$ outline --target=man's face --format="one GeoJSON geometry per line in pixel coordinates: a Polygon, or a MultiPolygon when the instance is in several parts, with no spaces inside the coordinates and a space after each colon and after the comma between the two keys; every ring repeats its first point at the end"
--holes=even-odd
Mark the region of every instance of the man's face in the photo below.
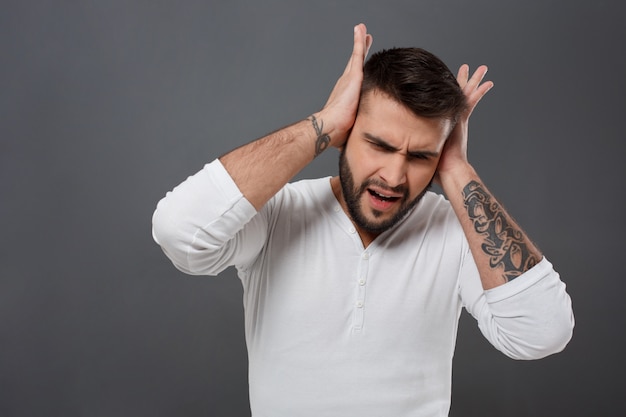
{"type": "Polygon", "coordinates": [[[381,93],[374,91],[364,96],[353,128],[340,157],[340,178],[345,207],[356,225],[363,232],[379,234],[396,224],[416,204],[432,182],[445,141],[451,129],[450,120],[419,117],[400,104],[381,93]]]}

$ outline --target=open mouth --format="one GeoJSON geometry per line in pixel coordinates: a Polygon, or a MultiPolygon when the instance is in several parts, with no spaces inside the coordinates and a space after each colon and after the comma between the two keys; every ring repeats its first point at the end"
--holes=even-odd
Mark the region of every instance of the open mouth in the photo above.
{"type": "Polygon", "coordinates": [[[367,189],[370,195],[381,202],[392,203],[399,200],[400,198],[401,197],[395,196],[388,196],[375,191],[371,189],[367,189]]]}

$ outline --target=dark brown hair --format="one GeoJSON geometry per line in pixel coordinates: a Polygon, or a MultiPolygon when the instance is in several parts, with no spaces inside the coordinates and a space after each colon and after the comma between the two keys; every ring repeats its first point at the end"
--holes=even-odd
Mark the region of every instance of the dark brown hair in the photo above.
{"type": "Polygon", "coordinates": [[[361,96],[374,91],[381,92],[405,106],[415,114],[419,116],[433,118],[447,118],[455,123],[460,113],[467,107],[465,97],[455,77],[446,65],[437,57],[431,53],[421,48],[394,48],[376,52],[366,62],[364,68],[364,78],[361,91],[361,96]]]}

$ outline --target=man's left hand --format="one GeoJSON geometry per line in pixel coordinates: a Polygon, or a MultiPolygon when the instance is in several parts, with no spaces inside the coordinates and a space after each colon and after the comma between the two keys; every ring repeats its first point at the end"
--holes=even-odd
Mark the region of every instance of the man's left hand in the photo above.
{"type": "Polygon", "coordinates": [[[464,112],[460,115],[458,122],[451,132],[446,142],[437,168],[436,181],[441,185],[444,176],[451,175],[455,175],[456,170],[465,168],[469,165],[467,155],[468,131],[468,124],[470,116],[478,103],[493,86],[493,82],[489,81],[482,82],[485,75],[488,69],[485,65],[478,67],[470,79],[469,74],[469,66],[465,64],[460,67],[457,76],[457,80],[466,97],[467,103],[467,107],[464,112]]]}

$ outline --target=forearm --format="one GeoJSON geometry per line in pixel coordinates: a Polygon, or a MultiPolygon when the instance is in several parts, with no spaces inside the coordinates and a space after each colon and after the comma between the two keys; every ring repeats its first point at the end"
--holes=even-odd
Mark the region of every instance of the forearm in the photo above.
{"type": "Polygon", "coordinates": [[[484,289],[494,288],[516,278],[538,263],[542,258],[542,254],[512,218],[484,185],[475,171],[468,163],[457,169],[454,174],[441,178],[442,186],[462,226],[477,266],[484,289]]]}
{"type": "Polygon", "coordinates": [[[329,146],[330,140],[329,135],[323,132],[323,120],[314,116],[307,118],[234,150],[219,158],[223,165],[248,201],[258,210],[291,179],[320,153],[329,146]]]}

